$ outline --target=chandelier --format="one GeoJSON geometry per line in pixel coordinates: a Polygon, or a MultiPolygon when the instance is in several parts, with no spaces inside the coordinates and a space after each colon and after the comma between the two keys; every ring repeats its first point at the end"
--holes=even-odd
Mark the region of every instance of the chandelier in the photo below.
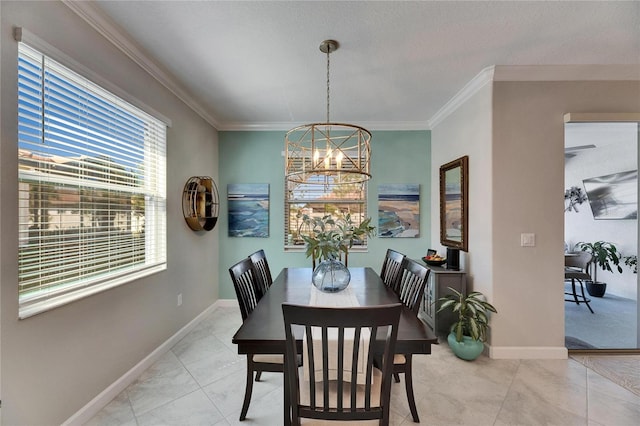
{"type": "Polygon", "coordinates": [[[368,180],[372,177],[369,171],[371,151],[370,145],[371,133],[366,129],[352,124],[334,123],[330,121],[330,54],[339,48],[339,43],[334,40],[324,40],[318,48],[327,56],[327,91],[326,122],[307,124],[294,128],[287,132],[285,138],[285,173],[287,181],[294,183],[317,184],[325,184],[360,183],[368,180]]]}

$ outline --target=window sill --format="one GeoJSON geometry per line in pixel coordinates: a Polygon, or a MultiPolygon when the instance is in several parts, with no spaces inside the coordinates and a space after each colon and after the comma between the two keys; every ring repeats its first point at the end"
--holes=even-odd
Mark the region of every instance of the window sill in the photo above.
{"type": "Polygon", "coordinates": [[[96,284],[77,290],[66,293],[56,296],[39,300],[38,299],[28,302],[22,302],[19,307],[19,321],[30,317],[56,308],[110,289],[153,274],[166,270],[166,262],[158,265],[124,275],[120,277],[110,279],[100,284],[96,284]]]}
{"type": "MultiPolygon", "coordinates": [[[[299,252],[303,253],[307,250],[305,245],[285,245],[284,247],[284,251],[287,252],[295,253],[299,252]]],[[[358,247],[353,247],[349,249],[349,253],[368,253],[368,247],[366,246],[356,246],[358,247]]]]}

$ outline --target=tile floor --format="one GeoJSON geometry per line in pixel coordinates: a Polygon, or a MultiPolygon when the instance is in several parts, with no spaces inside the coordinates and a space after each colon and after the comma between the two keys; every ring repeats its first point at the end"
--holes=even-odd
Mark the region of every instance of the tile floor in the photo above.
{"type": "MultiPolygon", "coordinates": [[[[483,356],[472,363],[460,360],[453,355],[445,344],[434,346],[432,355],[414,357],[414,390],[422,425],[607,425],[616,426],[637,425],[640,418],[640,397],[607,379],[575,360],[493,360],[483,356]]],[[[190,333],[93,418],[87,425],[231,425],[235,424],[273,426],[282,425],[282,374],[263,373],[262,382],[256,383],[247,418],[242,424],[238,419],[244,392],[245,362],[231,342],[232,336],[241,323],[239,310],[230,308],[220,308],[211,314],[190,333]]],[[[391,425],[413,425],[406,400],[403,382],[393,385],[391,425]]]]}

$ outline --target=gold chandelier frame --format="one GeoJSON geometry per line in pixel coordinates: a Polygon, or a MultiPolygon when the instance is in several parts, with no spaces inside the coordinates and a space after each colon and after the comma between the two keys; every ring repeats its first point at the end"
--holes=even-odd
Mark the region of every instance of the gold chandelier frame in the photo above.
{"type": "Polygon", "coordinates": [[[361,183],[370,179],[371,133],[363,127],[351,124],[330,122],[329,116],[330,94],[330,53],[338,49],[339,43],[334,40],[324,40],[320,46],[320,50],[327,55],[327,122],[306,124],[292,129],[287,132],[285,138],[285,173],[287,181],[294,183],[315,184],[322,184],[361,183]]]}

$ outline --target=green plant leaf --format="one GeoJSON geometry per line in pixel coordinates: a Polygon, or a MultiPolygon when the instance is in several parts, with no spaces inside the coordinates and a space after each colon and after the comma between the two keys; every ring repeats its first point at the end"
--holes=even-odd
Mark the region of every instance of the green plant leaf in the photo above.
{"type": "Polygon", "coordinates": [[[489,318],[487,314],[489,312],[497,313],[496,309],[493,305],[486,301],[483,294],[476,291],[471,292],[466,296],[450,287],[451,294],[447,294],[439,299],[441,304],[438,312],[449,310],[457,314],[458,320],[453,323],[450,330],[455,333],[457,341],[462,341],[462,335],[468,335],[475,340],[486,341],[489,318]]]}

